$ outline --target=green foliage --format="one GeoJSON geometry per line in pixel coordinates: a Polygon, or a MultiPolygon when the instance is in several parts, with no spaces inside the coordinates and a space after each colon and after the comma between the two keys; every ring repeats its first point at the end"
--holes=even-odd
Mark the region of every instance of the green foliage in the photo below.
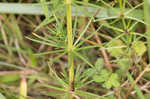
{"type": "Polygon", "coordinates": [[[10,83],[16,81],[20,79],[20,76],[17,74],[10,74],[6,75],[0,76],[0,82],[6,83],[10,83]]]}
{"type": "Polygon", "coordinates": [[[2,96],[4,95],[0,93],[0,99],[6,99],[5,96],[2,96]]]}
{"type": "MultiPolygon", "coordinates": [[[[0,76],[0,82],[2,90],[0,94],[0,99],[5,97],[9,99],[18,99],[17,95],[18,95],[19,90],[13,90],[19,87],[18,82],[21,74],[11,74],[11,71],[27,71],[30,73],[25,75],[27,81],[27,85],[25,89],[25,95],[20,95],[28,98],[45,99],[49,98],[64,99],[73,99],[69,96],[75,96],[75,98],[92,99],[118,99],[115,97],[126,95],[127,90],[126,87],[131,85],[148,63],[150,39],[149,32],[150,34],[149,21],[149,0],[126,0],[72,0],[72,3],[68,4],[62,0],[18,0],[2,0],[5,2],[16,2],[12,4],[0,2],[0,13],[27,14],[29,15],[24,15],[0,14],[0,71],[10,71],[10,75],[4,75],[0,76]],[[109,62],[113,72],[106,69],[104,59],[98,57],[105,57],[105,62],[109,62]],[[99,51],[103,52],[100,55],[99,51]],[[34,70],[36,74],[32,73],[34,70]],[[121,84],[123,87],[119,88],[121,84]],[[33,14],[36,15],[34,18],[33,14]]],[[[132,90],[137,93],[135,93],[126,98],[136,98],[142,99],[149,98],[147,94],[148,86],[144,87],[146,90],[141,89],[146,85],[145,83],[149,82],[149,72],[146,72],[144,76],[136,84],[132,90]]]]}
{"type": "Polygon", "coordinates": [[[109,43],[108,47],[110,47],[108,50],[108,51],[110,53],[111,56],[116,57],[116,58],[121,56],[125,54],[124,50],[122,48],[115,48],[115,47],[120,47],[120,46],[123,46],[123,44],[121,40],[113,40],[112,42],[109,43]],[[111,47],[113,47],[111,48],[111,47]],[[113,48],[114,47],[114,48],[113,48]]]}
{"type": "MultiPolygon", "coordinates": [[[[145,99],[144,95],[140,88],[139,87],[138,85],[137,87],[137,83],[134,87],[135,91],[136,90],[138,98],[141,99],[145,99]]],[[[134,80],[131,74],[128,72],[127,75],[127,77],[132,84],[134,81],[134,80]]]]}
{"type": "Polygon", "coordinates": [[[145,42],[140,41],[136,41],[132,43],[134,44],[132,46],[133,50],[135,53],[136,54],[139,56],[141,56],[145,53],[147,48],[146,47],[144,43],[145,42]]]}
{"type": "MultiPolygon", "coordinates": [[[[148,36],[147,37],[150,37],[150,24],[149,26],[150,22],[150,18],[149,20],[150,12],[149,14],[150,6],[150,2],[149,4],[150,1],[148,0],[144,0],[144,19],[147,24],[146,25],[146,33],[144,33],[148,36]]],[[[149,61],[150,59],[150,39],[148,38],[147,41],[148,53],[149,61]]]]}
{"type": "Polygon", "coordinates": [[[99,83],[108,81],[108,80],[110,76],[110,72],[108,70],[104,69],[102,70],[101,70],[99,75],[97,74],[96,73],[93,77],[93,79],[95,82],[99,82],[99,83]]]}
{"type": "MultiPolygon", "coordinates": [[[[128,54],[130,50],[125,50],[127,49],[122,47],[126,47],[125,46],[121,40],[113,40],[111,41],[110,42],[107,46],[108,47],[107,51],[109,52],[111,56],[116,58],[123,57],[127,56],[127,52],[128,54]]],[[[139,40],[135,41],[137,40],[133,41],[131,47],[132,45],[132,47],[131,51],[137,55],[135,56],[141,56],[145,53],[147,49],[144,42],[143,42],[139,40]]]]}
{"type": "Polygon", "coordinates": [[[104,68],[104,59],[102,58],[98,58],[96,62],[95,63],[95,67],[97,71],[99,71],[104,68]]]}
{"type": "Polygon", "coordinates": [[[118,99],[113,95],[109,95],[111,96],[107,96],[106,99],[118,99]]]}
{"type": "Polygon", "coordinates": [[[93,80],[98,83],[101,83],[103,87],[109,89],[113,87],[119,87],[120,86],[118,74],[116,73],[110,73],[108,70],[104,69],[100,71],[100,74],[96,74],[93,76],[93,80]]]}
{"type": "Polygon", "coordinates": [[[120,85],[119,78],[117,73],[113,73],[109,71],[106,69],[104,69],[104,60],[101,58],[97,59],[97,60],[95,64],[95,67],[88,69],[88,71],[87,76],[91,76],[94,81],[100,84],[102,84],[103,87],[109,89],[113,87],[119,87],[120,85]]]}
{"type": "Polygon", "coordinates": [[[145,99],[150,99],[150,96],[147,94],[143,95],[145,96],[145,99]]]}
{"type": "Polygon", "coordinates": [[[131,62],[129,58],[125,57],[120,59],[119,60],[118,58],[117,63],[119,67],[119,71],[118,69],[117,72],[119,75],[120,76],[126,76],[126,73],[131,65],[131,62]]]}

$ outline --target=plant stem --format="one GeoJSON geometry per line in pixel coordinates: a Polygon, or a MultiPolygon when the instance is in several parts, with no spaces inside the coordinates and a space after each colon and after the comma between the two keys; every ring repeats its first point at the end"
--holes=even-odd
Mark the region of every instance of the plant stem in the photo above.
{"type": "Polygon", "coordinates": [[[67,16],[67,31],[68,45],[68,50],[70,51],[71,50],[73,45],[72,34],[72,17],[71,4],[71,0],[66,0],[67,16]]]}
{"type": "MultiPolygon", "coordinates": [[[[69,71],[69,91],[74,91],[74,65],[73,52],[72,54],[73,49],[73,45],[72,32],[72,17],[71,4],[71,0],[65,0],[66,2],[67,16],[66,14],[67,18],[67,31],[68,45],[68,57],[69,71]]],[[[74,96],[70,95],[70,99],[73,99],[73,97],[74,96]]]]}
{"type": "Polygon", "coordinates": [[[20,85],[20,94],[19,99],[26,99],[27,97],[27,84],[26,79],[24,74],[20,75],[22,76],[21,79],[22,77],[20,85]]]}
{"type": "MultiPolygon", "coordinates": [[[[146,34],[148,38],[149,36],[150,38],[150,26],[149,23],[150,25],[150,21],[149,17],[150,13],[149,14],[150,6],[149,8],[150,4],[149,5],[148,0],[144,0],[144,14],[145,22],[149,25],[146,25],[146,34]]],[[[150,63],[150,39],[149,38],[147,39],[148,53],[148,60],[150,63]]]]}
{"type": "Polygon", "coordinates": [[[123,13],[124,12],[122,2],[124,1],[120,0],[119,2],[121,13],[122,15],[123,13]]]}

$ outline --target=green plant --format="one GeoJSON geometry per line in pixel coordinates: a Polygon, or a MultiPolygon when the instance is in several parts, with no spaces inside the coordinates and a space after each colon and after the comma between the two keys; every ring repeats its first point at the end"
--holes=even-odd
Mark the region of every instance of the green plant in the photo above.
{"type": "MultiPolygon", "coordinates": [[[[111,99],[128,98],[132,99],[136,98],[143,99],[148,96],[149,88],[149,71],[146,71],[149,59],[149,20],[148,18],[149,0],[141,1],[143,0],[112,0],[114,1],[106,0],[66,0],[36,0],[34,1],[30,0],[26,1],[20,0],[19,1],[11,0],[13,2],[18,2],[16,3],[0,3],[0,13],[3,13],[0,16],[0,80],[1,87],[0,85],[0,97],[12,98],[17,99],[19,95],[20,99],[32,98],[41,99],[53,98],[56,99],[111,99]],[[10,13],[7,16],[6,13],[10,13]],[[18,87],[20,84],[20,90],[18,87]],[[18,15],[11,15],[16,14],[18,15]]],[[[3,2],[7,2],[7,0],[3,0],[3,2]]]]}
{"type": "Polygon", "coordinates": [[[101,85],[105,88],[109,89],[113,87],[119,87],[120,86],[119,77],[117,73],[113,73],[109,71],[106,69],[104,69],[104,60],[101,58],[97,60],[95,64],[95,67],[91,68],[87,70],[88,72],[87,71],[87,76],[92,77],[93,81],[94,81],[100,84],[101,85]]]}

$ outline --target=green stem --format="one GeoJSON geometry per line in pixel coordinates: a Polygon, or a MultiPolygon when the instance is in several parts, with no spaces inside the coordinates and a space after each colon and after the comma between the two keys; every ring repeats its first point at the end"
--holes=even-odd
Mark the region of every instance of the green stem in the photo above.
{"type": "MultiPolygon", "coordinates": [[[[74,91],[74,63],[73,60],[74,62],[73,56],[73,52],[72,54],[73,49],[73,45],[72,32],[72,15],[71,4],[71,0],[65,0],[66,4],[67,14],[67,31],[68,45],[68,57],[69,71],[69,88],[70,86],[69,91],[74,91]]],[[[70,99],[73,99],[73,97],[74,96],[70,95],[70,99]]]]}
{"type": "Polygon", "coordinates": [[[150,4],[149,4],[148,0],[144,0],[144,14],[145,22],[147,23],[146,28],[146,34],[148,38],[147,40],[148,52],[148,60],[150,63],[150,38],[149,40],[150,34],[150,24],[149,26],[150,22],[150,18],[149,20],[150,13],[149,12],[150,8],[150,4]]]}
{"type": "MultiPolygon", "coordinates": [[[[48,12],[48,6],[46,5],[42,5],[42,8],[44,12],[46,18],[50,17],[49,16],[49,12],[48,14],[49,10],[48,12]]],[[[40,0],[41,3],[46,3],[46,0],[40,0]]]]}
{"type": "Polygon", "coordinates": [[[124,15],[123,1],[121,0],[119,0],[120,10],[120,15],[123,15],[122,17],[122,21],[124,29],[126,29],[126,25],[124,15]]]}
{"type": "Polygon", "coordinates": [[[123,4],[122,6],[123,3],[122,2],[124,1],[120,0],[119,0],[120,10],[121,10],[121,14],[123,14],[124,10],[123,9],[123,4]]]}
{"type": "Polygon", "coordinates": [[[70,51],[71,50],[73,45],[72,34],[72,17],[71,4],[71,0],[66,0],[67,16],[67,31],[68,45],[68,50],[70,51]]]}

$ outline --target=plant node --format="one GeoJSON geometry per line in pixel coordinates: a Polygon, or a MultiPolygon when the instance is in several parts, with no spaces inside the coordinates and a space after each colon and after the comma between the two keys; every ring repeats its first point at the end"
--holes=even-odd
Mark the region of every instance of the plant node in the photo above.
{"type": "Polygon", "coordinates": [[[126,29],[125,28],[124,33],[128,34],[126,33],[128,33],[130,32],[126,29]]]}
{"type": "Polygon", "coordinates": [[[122,12],[120,15],[120,18],[124,18],[125,16],[122,12]]]}

